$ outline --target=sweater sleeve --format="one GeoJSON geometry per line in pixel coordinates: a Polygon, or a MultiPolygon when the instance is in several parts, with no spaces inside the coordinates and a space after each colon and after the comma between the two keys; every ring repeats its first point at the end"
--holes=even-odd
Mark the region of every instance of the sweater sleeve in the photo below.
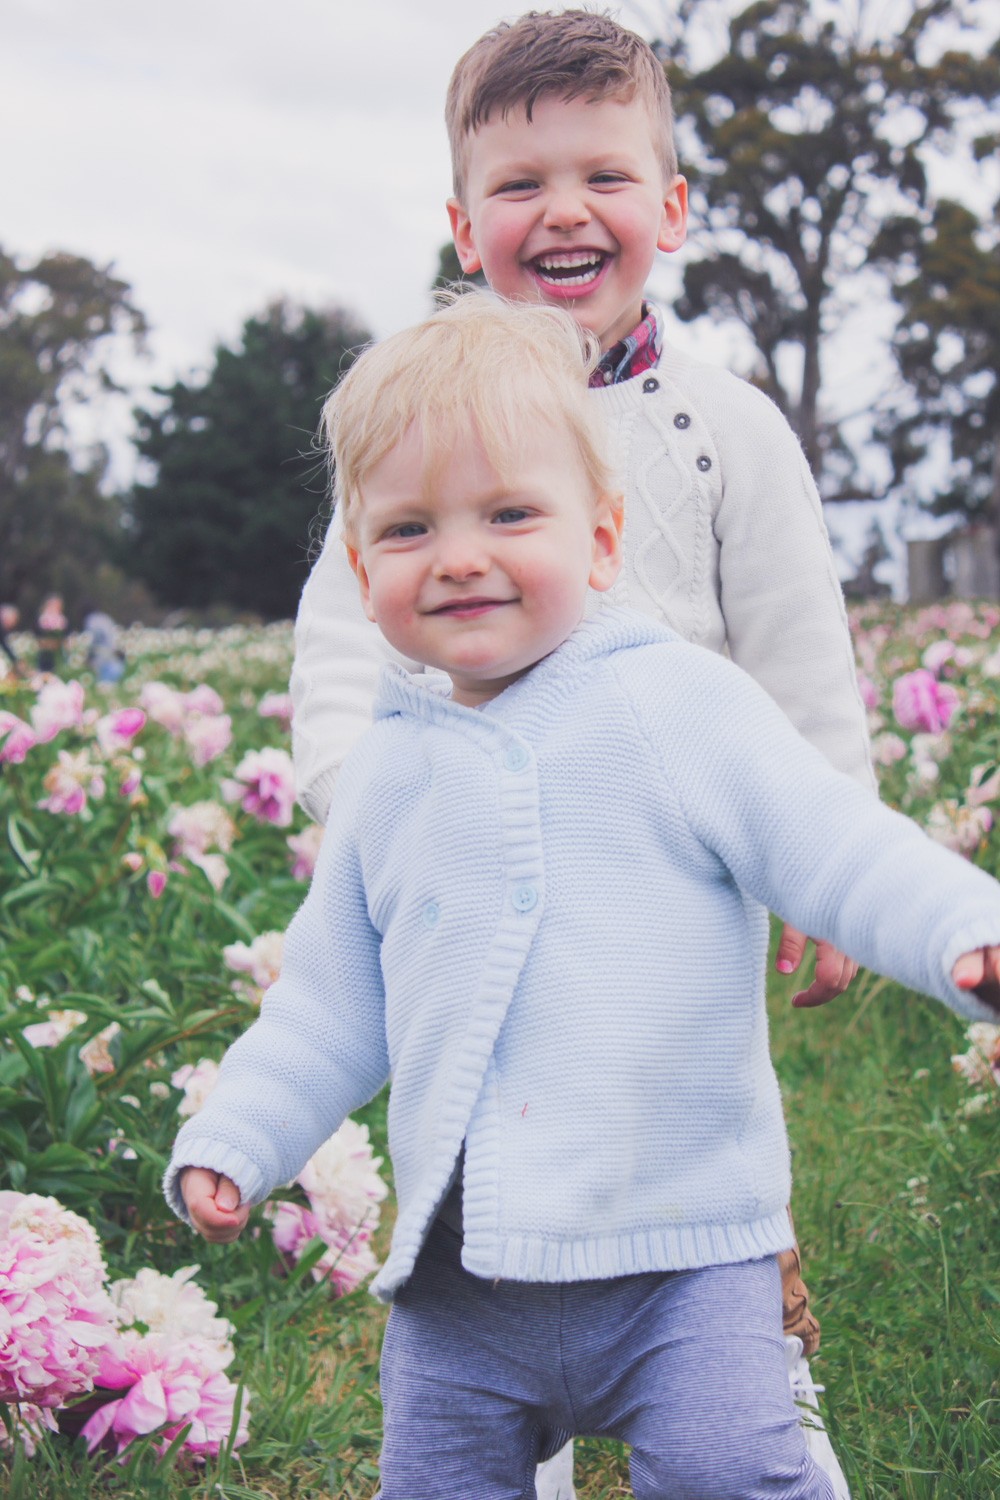
{"type": "MultiPolygon", "coordinates": [[[[669,715],[655,707],[655,695],[630,694],[635,711],[655,749],[689,826],[701,845],[712,851],[740,887],[794,926],[831,942],[865,966],[940,1000],[965,1018],[996,1020],[994,1012],[970,993],[961,991],[951,982],[951,968],[961,953],[1000,942],[1000,884],[966,860],[931,841],[914,822],[880,803],[853,780],[833,770],[824,756],[795,732],[784,715],[746,674],[722,659],[701,651],[671,679],[669,715]]],[[[678,652],[698,651],[679,643],[678,652]]]]}
{"type": "Polygon", "coordinates": [[[801,448],[781,412],[766,396],[734,376],[725,383],[726,413],[712,424],[720,462],[722,497],[716,517],[722,607],[731,658],[760,683],[796,727],[837,768],[871,790],[877,790],[843,598],[823,520],[819,496],[801,448]]]}
{"type": "Polygon", "coordinates": [[[352,1111],[377,1094],[389,1074],[379,937],[369,919],[356,842],[344,828],[339,797],[309,892],[285,935],[280,978],[266,991],[258,1020],[225,1053],[216,1084],[201,1110],[178,1133],[163,1188],[173,1210],[186,1219],[178,1181],[184,1166],[201,1166],[224,1174],[235,1182],[244,1203],[258,1204],[277,1186],[292,1181],[311,1156],[352,1111]]]}
{"type": "Polygon", "coordinates": [[[297,799],[316,822],[325,823],[337,774],[348,752],[371,723],[372,705],[380,672],[386,662],[395,660],[411,671],[420,671],[419,666],[400,657],[386,642],[376,626],[364,615],[356,580],[346,555],[339,512],[334,513],[321,553],[303,589],[295,626],[295,652],[290,684],[293,703],[292,746],[297,799]]]}

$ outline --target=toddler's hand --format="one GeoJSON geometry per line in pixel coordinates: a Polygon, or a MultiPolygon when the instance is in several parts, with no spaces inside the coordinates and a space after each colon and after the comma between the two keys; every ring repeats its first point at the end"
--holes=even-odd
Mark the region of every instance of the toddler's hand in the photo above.
{"type": "Polygon", "coordinates": [[[985,1004],[1000,1013],[1000,945],[971,951],[959,956],[952,969],[952,980],[959,989],[973,991],[985,1004]]]}
{"type": "MultiPolygon", "coordinates": [[[[816,961],[813,981],[807,990],[797,992],[792,999],[793,1006],[800,1008],[820,1006],[835,998],[845,991],[857,973],[858,965],[827,942],[816,939],[816,961]]],[[[783,974],[794,973],[801,961],[808,937],[786,923],[783,927],[776,958],[776,969],[783,974]]]]}
{"type": "Polygon", "coordinates": [[[230,1243],[236,1239],[247,1221],[250,1207],[240,1205],[240,1194],[235,1184],[227,1177],[207,1169],[188,1167],[183,1170],[180,1181],[181,1193],[193,1226],[207,1241],[214,1243],[230,1243]]]}

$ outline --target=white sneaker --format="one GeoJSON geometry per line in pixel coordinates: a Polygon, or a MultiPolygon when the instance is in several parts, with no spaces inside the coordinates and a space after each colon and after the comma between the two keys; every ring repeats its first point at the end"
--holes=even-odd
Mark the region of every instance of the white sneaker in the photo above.
{"type": "Polygon", "coordinates": [[[537,1500],[576,1500],[573,1484],[573,1467],[574,1457],[572,1439],[551,1458],[537,1465],[535,1480],[537,1500]]]}
{"type": "Polygon", "coordinates": [[[815,1464],[829,1479],[834,1491],[835,1500],[850,1500],[850,1494],[844,1474],[831,1444],[818,1409],[817,1394],[825,1388],[814,1383],[808,1361],[803,1354],[803,1344],[801,1339],[793,1335],[785,1337],[786,1361],[789,1381],[793,1397],[800,1410],[800,1420],[807,1448],[815,1464]]]}

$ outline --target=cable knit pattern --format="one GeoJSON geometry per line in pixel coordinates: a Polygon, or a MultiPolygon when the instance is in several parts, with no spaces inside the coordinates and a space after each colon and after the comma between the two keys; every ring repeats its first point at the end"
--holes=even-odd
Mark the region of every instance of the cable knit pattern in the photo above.
{"type": "MultiPolygon", "coordinates": [[[[795,725],[835,766],[873,790],[875,783],[844,606],[815,486],[800,447],[777,406],[748,383],[666,347],[654,372],[589,393],[617,451],[625,496],[622,573],[609,596],[591,595],[590,613],[607,603],[639,610],[716,653],[725,650],[766,689],[795,725]]],[[[365,620],[335,515],[322,554],[304,589],[296,624],[296,650],[291,685],[295,709],[292,731],[298,796],[312,817],[324,822],[338,768],[369,720],[380,667],[396,658],[373,624],[365,620]]]]}
{"type": "Polygon", "coordinates": [[[992,1014],[949,981],[958,953],[1000,940],[1000,886],[832,768],[742,670],[638,614],[606,609],[481,712],[454,704],[426,678],[387,668],[376,703],[376,722],[344,763],[312,888],[286,936],[281,977],[267,992],[258,1022],[227,1052],[215,1091],[178,1139],[165,1189],[180,1213],[176,1174],[185,1164],[223,1169],[252,1202],[295,1175],[320,1143],[392,1075],[388,1130],[400,1210],[390,1254],[374,1288],[387,1299],[408,1276],[465,1141],[463,1264],[479,1276],[562,1281],[739,1261],[788,1247],[789,1162],[778,1087],[769,1059],[764,994],[768,909],[971,1018],[992,1014]]]}

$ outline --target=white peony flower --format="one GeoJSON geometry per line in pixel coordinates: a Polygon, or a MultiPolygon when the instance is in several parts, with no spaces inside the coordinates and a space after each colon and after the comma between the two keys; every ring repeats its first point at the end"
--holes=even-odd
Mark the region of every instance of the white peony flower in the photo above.
{"type": "Polygon", "coordinates": [[[200,1111],[216,1083],[219,1071],[219,1064],[207,1058],[201,1058],[196,1065],[185,1064],[171,1075],[171,1083],[175,1089],[183,1089],[184,1097],[178,1107],[178,1114],[182,1116],[194,1115],[200,1111]]]}
{"type": "Polygon", "coordinates": [[[117,1280],[107,1288],[123,1328],[141,1322],[149,1333],[160,1334],[173,1341],[185,1341],[193,1337],[202,1338],[215,1345],[226,1355],[225,1364],[233,1358],[231,1323],[215,1316],[218,1307],[192,1279],[199,1270],[199,1265],[191,1265],[168,1275],[147,1267],[140,1269],[134,1278],[117,1280]]]}

